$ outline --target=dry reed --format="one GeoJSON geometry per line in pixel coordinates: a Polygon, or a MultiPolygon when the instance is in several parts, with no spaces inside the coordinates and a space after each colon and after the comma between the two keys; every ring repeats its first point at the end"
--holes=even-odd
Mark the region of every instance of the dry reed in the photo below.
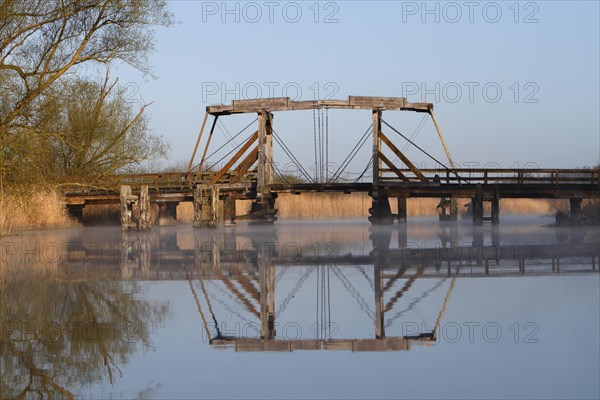
{"type": "MultiPolygon", "coordinates": [[[[334,193],[305,193],[301,195],[283,193],[278,196],[276,204],[278,211],[278,217],[282,219],[311,219],[348,218],[365,217],[369,215],[368,210],[371,206],[371,198],[365,193],[354,193],[350,194],[334,193]]],[[[534,214],[544,215],[553,213],[560,209],[564,209],[567,203],[562,200],[538,199],[501,199],[500,208],[502,214],[515,214],[519,215],[534,214]]],[[[408,216],[434,216],[438,214],[436,208],[440,199],[428,198],[408,198],[407,203],[408,216]]],[[[193,221],[193,208],[191,203],[181,203],[177,208],[178,220],[188,222],[193,221]]],[[[250,208],[250,201],[238,201],[236,203],[236,210],[238,215],[247,214],[250,208]]],[[[468,199],[458,199],[459,212],[462,212],[469,201],[468,199]]],[[[390,205],[393,213],[397,213],[397,202],[391,198],[390,205]]],[[[485,211],[489,213],[489,203],[485,202],[485,211]]]]}
{"type": "Polygon", "coordinates": [[[68,217],[65,206],[60,197],[56,192],[50,191],[38,191],[25,196],[21,195],[5,194],[0,200],[0,234],[6,234],[15,229],[44,228],[64,227],[72,225],[73,221],[68,217]]]}
{"type": "MultiPolygon", "coordinates": [[[[6,195],[0,199],[0,235],[9,233],[15,229],[64,227],[74,225],[75,221],[68,217],[64,204],[57,193],[50,191],[34,192],[28,196],[6,195]]],[[[371,198],[365,193],[344,194],[340,193],[305,193],[301,195],[282,193],[277,200],[278,217],[282,219],[318,219],[366,217],[371,206],[371,198]]],[[[501,214],[551,214],[559,210],[568,210],[568,202],[564,200],[532,199],[502,199],[500,204],[501,214]]],[[[96,205],[84,207],[84,223],[89,224],[116,224],[119,220],[119,205],[96,205]]],[[[417,198],[409,198],[407,204],[408,216],[436,216],[439,199],[417,198]]],[[[191,222],[193,218],[193,207],[191,203],[179,203],[177,210],[178,220],[182,222],[191,222]]],[[[238,215],[248,214],[250,208],[251,200],[237,200],[236,207],[238,215]]],[[[464,205],[468,203],[468,199],[458,199],[459,212],[464,211],[464,205]]],[[[393,214],[397,212],[397,203],[391,198],[390,203],[393,214]]],[[[153,205],[151,214],[154,220],[157,216],[157,206],[153,205]]],[[[486,202],[486,212],[489,212],[489,204],[486,202]]]]}

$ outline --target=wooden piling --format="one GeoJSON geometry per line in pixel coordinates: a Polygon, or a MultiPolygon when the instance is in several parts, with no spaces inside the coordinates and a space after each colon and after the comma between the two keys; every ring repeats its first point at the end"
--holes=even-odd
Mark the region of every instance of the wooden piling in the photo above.
{"type": "Polygon", "coordinates": [[[474,225],[483,225],[483,198],[480,185],[478,185],[476,190],[471,200],[472,204],[472,216],[474,225]]]}
{"type": "Polygon", "coordinates": [[[236,222],[236,205],[235,198],[229,196],[225,196],[223,200],[223,221],[226,226],[230,225],[234,225],[236,222]]]}
{"type": "Polygon", "coordinates": [[[209,213],[209,198],[208,191],[204,188],[203,188],[197,186],[194,190],[194,197],[193,201],[194,209],[194,216],[193,227],[197,228],[201,228],[208,227],[209,213]]]}
{"type": "Polygon", "coordinates": [[[130,186],[126,185],[122,185],[120,189],[120,214],[121,230],[126,231],[129,229],[132,218],[132,211],[130,205],[130,201],[132,194],[130,186]]]}
{"type": "Polygon", "coordinates": [[[570,199],[569,197],[570,211],[570,217],[572,222],[575,222],[581,219],[581,215],[582,215],[581,209],[582,197],[571,197],[570,199]]]}
{"type": "Polygon", "coordinates": [[[194,206],[194,219],[193,226],[196,228],[217,227],[218,212],[219,192],[218,186],[214,185],[209,188],[197,186],[194,190],[194,198],[193,202],[194,206]]]}
{"type": "Polygon", "coordinates": [[[142,185],[140,189],[140,193],[137,206],[139,211],[139,217],[137,222],[137,226],[138,230],[147,230],[151,228],[150,208],[149,189],[147,185],[142,185]]]}
{"type": "Polygon", "coordinates": [[[407,221],[407,198],[405,197],[398,197],[397,200],[398,210],[398,214],[397,216],[399,224],[407,221]]]}
{"type": "Polygon", "coordinates": [[[208,222],[208,226],[213,228],[217,227],[221,219],[222,214],[220,211],[220,190],[218,186],[212,184],[210,195],[210,206],[208,222]]]}
{"type": "Polygon", "coordinates": [[[498,225],[499,223],[500,208],[499,203],[499,198],[496,196],[494,196],[491,201],[491,221],[492,225],[498,225]]]}

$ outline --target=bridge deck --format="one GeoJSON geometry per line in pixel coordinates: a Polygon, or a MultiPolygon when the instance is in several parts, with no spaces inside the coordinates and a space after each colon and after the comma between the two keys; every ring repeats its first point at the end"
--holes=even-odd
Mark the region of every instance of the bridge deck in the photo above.
{"type": "MultiPolygon", "coordinates": [[[[470,198],[479,189],[483,196],[497,196],[501,198],[547,198],[551,199],[579,197],[586,198],[600,198],[600,169],[458,169],[454,171],[443,169],[425,169],[421,170],[427,181],[421,181],[409,170],[399,170],[408,180],[402,180],[397,177],[385,175],[380,178],[377,191],[385,193],[392,197],[435,197],[470,198]]],[[[215,172],[205,172],[193,178],[182,171],[156,174],[126,174],[110,176],[94,179],[81,180],[77,183],[63,185],[63,194],[67,205],[82,204],[119,204],[119,189],[121,185],[129,185],[135,193],[143,185],[149,186],[150,198],[154,202],[167,201],[180,202],[193,200],[193,186],[198,185],[206,185],[214,176],[215,172]]],[[[345,193],[358,192],[372,192],[373,184],[369,182],[288,183],[280,181],[271,185],[271,190],[278,193],[333,192],[345,193]]],[[[253,199],[256,195],[256,186],[255,173],[245,173],[238,183],[229,183],[235,174],[227,174],[216,184],[222,193],[240,199],[253,199]]],[[[381,171],[390,174],[390,169],[381,171]]]]}

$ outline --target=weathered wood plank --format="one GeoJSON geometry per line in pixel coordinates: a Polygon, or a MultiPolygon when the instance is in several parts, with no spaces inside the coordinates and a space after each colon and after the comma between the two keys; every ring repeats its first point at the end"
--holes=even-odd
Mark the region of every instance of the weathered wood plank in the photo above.
{"type": "Polygon", "coordinates": [[[393,164],[391,160],[389,160],[380,150],[379,152],[379,157],[390,169],[393,172],[402,180],[405,181],[409,181],[409,179],[393,164]]]}
{"type": "Polygon", "coordinates": [[[248,140],[238,151],[226,164],[211,180],[209,184],[212,185],[218,182],[218,181],[224,174],[230,170],[230,169],[237,161],[258,138],[258,131],[256,131],[248,140]]]}
{"type": "Polygon", "coordinates": [[[384,97],[362,96],[349,96],[349,106],[357,106],[371,109],[376,108],[392,110],[401,110],[404,106],[406,99],[402,97],[384,97]]]}
{"type": "Polygon", "coordinates": [[[423,112],[428,112],[433,107],[431,103],[421,102],[411,103],[402,97],[353,96],[349,96],[347,100],[328,99],[307,101],[294,101],[287,98],[273,98],[242,100],[235,100],[229,105],[212,105],[206,107],[206,112],[213,115],[227,115],[241,113],[253,113],[263,110],[270,112],[280,111],[303,110],[308,110],[317,108],[356,109],[371,109],[376,108],[386,110],[401,110],[423,112]]]}
{"type": "Polygon", "coordinates": [[[412,172],[423,182],[427,182],[426,177],[419,170],[389,139],[383,132],[379,132],[379,136],[384,143],[392,150],[397,157],[401,159],[412,172]]]}
{"type": "Polygon", "coordinates": [[[281,97],[279,98],[263,98],[259,99],[237,100],[232,100],[232,106],[233,110],[252,109],[258,109],[256,110],[264,109],[268,110],[272,107],[289,107],[289,97],[281,97]]]}

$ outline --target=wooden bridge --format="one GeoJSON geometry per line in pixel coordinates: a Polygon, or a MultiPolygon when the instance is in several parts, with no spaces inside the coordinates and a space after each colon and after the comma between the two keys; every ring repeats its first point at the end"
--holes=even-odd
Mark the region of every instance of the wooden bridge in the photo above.
{"type": "MultiPolygon", "coordinates": [[[[187,170],[175,173],[118,175],[82,179],[64,186],[65,201],[71,215],[81,219],[83,207],[93,204],[121,204],[121,223],[124,230],[131,228],[148,229],[150,224],[149,211],[151,202],[158,204],[161,218],[176,218],[176,205],[181,202],[194,202],[194,227],[213,227],[223,221],[232,222],[242,218],[257,222],[271,223],[276,220],[276,199],[279,193],[332,192],[368,192],[372,199],[369,221],[378,225],[406,221],[408,197],[440,197],[440,219],[455,220],[458,214],[455,199],[470,198],[473,223],[481,224],[487,219],[493,224],[499,223],[499,198],[532,198],[569,199],[572,219],[580,218],[582,198],[600,199],[600,169],[456,169],[435,117],[432,103],[411,103],[404,98],[351,96],[346,100],[291,101],[287,98],[238,100],[229,105],[208,106],[187,170]],[[336,172],[328,172],[328,127],[324,122],[329,109],[359,109],[372,111],[371,125],[336,172]],[[310,175],[273,129],[273,112],[313,110],[313,118],[319,113],[318,131],[315,122],[315,173],[310,175]],[[409,111],[428,114],[432,120],[448,158],[448,166],[436,159],[382,118],[384,111],[409,111]],[[218,120],[227,116],[256,113],[257,130],[235,148],[235,152],[220,168],[207,164],[207,156],[218,120]],[[345,181],[340,178],[346,167],[370,137],[372,145],[371,158],[361,177],[370,169],[371,182],[345,181]],[[301,182],[293,181],[277,170],[273,155],[274,138],[297,167],[303,178],[301,182]],[[419,169],[396,145],[398,137],[411,144],[443,168],[435,169],[419,169]],[[253,200],[251,212],[243,217],[236,216],[235,200],[253,200]],[[194,162],[210,116],[212,118],[199,164],[194,162]],[[389,200],[396,198],[399,213],[392,214],[389,200]],[[484,202],[491,202],[491,215],[484,217],[484,202]]],[[[253,124],[233,136],[238,136],[253,124]]]]}

